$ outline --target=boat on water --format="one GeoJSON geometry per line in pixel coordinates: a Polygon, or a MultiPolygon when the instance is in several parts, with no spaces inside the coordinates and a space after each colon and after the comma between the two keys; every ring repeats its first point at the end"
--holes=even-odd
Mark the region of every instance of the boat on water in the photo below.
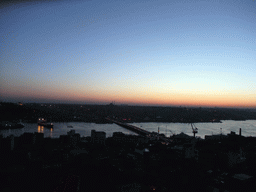
{"type": "Polygon", "coordinates": [[[16,122],[2,121],[0,125],[0,129],[10,129],[23,128],[24,126],[24,124],[20,122],[16,122]]]}
{"type": "Polygon", "coordinates": [[[38,125],[51,128],[53,127],[53,123],[47,122],[48,121],[44,118],[39,118],[37,124],[38,122],[38,125]]]}

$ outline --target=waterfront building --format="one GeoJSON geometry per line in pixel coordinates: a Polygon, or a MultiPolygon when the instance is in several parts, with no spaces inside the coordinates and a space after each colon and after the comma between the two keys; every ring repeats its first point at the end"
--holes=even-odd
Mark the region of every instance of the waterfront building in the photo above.
{"type": "Polygon", "coordinates": [[[8,139],[10,144],[10,150],[13,150],[14,148],[14,135],[10,135],[9,137],[8,135],[8,139]]]}
{"type": "Polygon", "coordinates": [[[21,142],[22,144],[26,144],[31,145],[35,143],[35,139],[36,139],[34,134],[32,133],[25,132],[21,137],[21,142]]]}
{"type": "Polygon", "coordinates": [[[65,144],[67,144],[69,142],[69,138],[68,135],[60,135],[59,139],[60,137],[60,143],[65,144]]]}
{"type": "Polygon", "coordinates": [[[69,130],[71,131],[67,132],[67,135],[72,136],[75,134],[75,130],[69,130]]]}
{"type": "Polygon", "coordinates": [[[186,143],[191,142],[191,141],[194,137],[188,135],[182,132],[180,134],[174,135],[170,138],[176,143],[182,143],[182,144],[186,143]]]}
{"type": "Polygon", "coordinates": [[[36,132],[34,134],[34,141],[35,139],[34,143],[37,144],[42,144],[44,140],[44,133],[40,133],[36,132]]]}
{"type": "Polygon", "coordinates": [[[191,159],[189,158],[195,158],[197,161],[198,159],[199,154],[198,156],[198,150],[195,149],[195,147],[194,143],[185,143],[184,145],[183,143],[184,157],[184,158],[188,159],[187,158],[191,159]]]}
{"type": "Polygon", "coordinates": [[[5,138],[1,137],[0,142],[0,149],[3,151],[12,151],[14,148],[14,137],[15,136],[11,135],[5,138]]]}
{"type": "Polygon", "coordinates": [[[106,135],[106,133],[104,132],[98,132],[94,130],[91,130],[91,142],[97,144],[101,144],[105,145],[106,135]]]}
{"type": "Polygon", "coordinates": [[[77,144],[78,143],[80,142],[80,134],[76,133],[73,135],[69,136],[69,140],[71,147],[75,147],[77,144]]]}
{"type": "Polygon", "coordinates": [[[125,134],[121,132],[114,132],[113,135],[114,139],[116,137],[123,137],[125,134]]]}
{"type": "Polygon", "coordinates": [[[228,137],[228,136],[221,134],[217,134],[219,135],[205,135],[205,140],[220,140],[228,137]]]}
{"type": "Polygon", "coordinates": [[[75,134],[75,130],[69,130],[71,131],[67,132],[67,135],[60,135],[60,143],[64,144],[68,144],[71,147],[75,147],[77,144],[78,143],[80,142],[80,134],[76,133],[75,134]]]}
{"type": "Polygon", "coordinates": [[[147,137],[132,135],[125,135],[124,133],[120,132],[114,132],[113,135],[113,139],[117,142],[132,143],[147,143],[149,139],[147,137]]]}

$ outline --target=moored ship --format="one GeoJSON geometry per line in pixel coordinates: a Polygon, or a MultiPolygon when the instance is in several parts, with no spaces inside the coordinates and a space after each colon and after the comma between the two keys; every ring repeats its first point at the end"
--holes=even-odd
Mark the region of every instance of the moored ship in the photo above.
{"type": "Polygon", "coordinates": [[[52,128],[53,127],[53,123],[47,122],[48,121],[44,118],[39,118],[38,121],[38,125],[46,127],[51,127],[52,128]]]}
{"type": "Polygon", "coordinates": [[[20,122],[16,122],[2,121],[0,125],[0,129],[10,129],[23,128],[24,126],[24,124],[20,122]]]}

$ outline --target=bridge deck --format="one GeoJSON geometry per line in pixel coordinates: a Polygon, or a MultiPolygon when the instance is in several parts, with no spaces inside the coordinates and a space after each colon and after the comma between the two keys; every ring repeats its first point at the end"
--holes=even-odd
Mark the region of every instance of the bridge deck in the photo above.
{"type": "MultiPolygon", "coordinates": [[[[116,124],[132,131],[141,135],[149,137],[150,134],[153,134],[150,132],[135,126],[127,124],[128,123],[124,123],[108,118],[105,119],[109,121],[110,121],[116,124]]],[[[167,143],[169,143],[169,139],[165,137],[161,136],[150,136],[153,137],[159,137],[157,138],[167,143]]]]}
{"type": "Polygon", "coordinates": [[[110,121],[111,121],[116,124],[121,126],[132,131],[144,136],[150,134],[151,132],[145,130],[135,126],[127,124],[128,123],[123,123],[109,118],[105,118],[110,121]]]}

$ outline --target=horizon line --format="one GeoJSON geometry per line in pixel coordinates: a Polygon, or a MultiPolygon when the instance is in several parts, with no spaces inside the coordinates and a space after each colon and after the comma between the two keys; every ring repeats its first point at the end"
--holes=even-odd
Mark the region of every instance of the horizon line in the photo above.
{"type": "Polygon", "coordinates": [[[235,109],[256,109],[256,107],[234,106],[212,106],[200,105],[202,106],[194,105],[174,105],[148,104],[133,104],[121,103],[117,103],[117,104],[112,102],[108,103],[107,102],[101,103],[83,103],[61,102],[26,102],[18,101],[20,102],[6,101],[0,101],[0,103],[11,103],[16,104],[20,103],[25,104],[47,104],[52,105],[50,104],[65,105],[104,105],[108,105],[112,104],[115,106],[126,106],[145,107],[166,107],[185,108],[216,108],[235,109]]]}

